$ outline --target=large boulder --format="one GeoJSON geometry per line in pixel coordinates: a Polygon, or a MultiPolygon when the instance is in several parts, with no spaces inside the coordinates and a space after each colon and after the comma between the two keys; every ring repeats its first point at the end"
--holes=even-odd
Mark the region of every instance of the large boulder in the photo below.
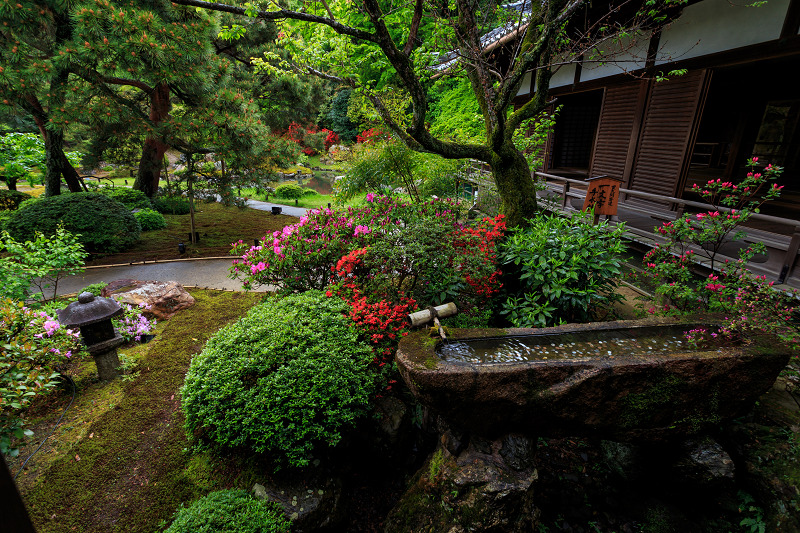
{"type": "Polygon", "coordinates": [[[159,281],[143,281],[131,279],[125,279],[112,282],[103,289],[101,295],[105,297],[112,297],[121,303],[137,306],[143,305],[146,309],[143,314],[149,317],[159,320],[167,319],[182,310],[194,306],[195,300],[181,285],[174,281],[163,282],[159,281]]]}
{"type": "Polygon", "coordinates": [[[254,496],[259,499],[276,502],[283,508],[285,514],[292,522],[292,531],[296,533],[309,533],[322,530],[335,529],[345,519],[344,512],[342,484],[340,480],[320,477],[299,475],[298,477],[282,479],[271,479],[263,485],[256,483],[253,488],[254,496]]]}
{"type": "Polygon", "coordinates": [[[533,500],[538,473],[532,461],[536,443],[521,435],[508,435],[495,440],[486,440],[473,436],[466,447],[454,456],[445,443],[454,440],[444,433],[440,445],[417,474],[411,486],[392,510],[386,520],[386,533],[416,531],[469,532],[526,532],[535,530],[538,513],[533,500]]]}

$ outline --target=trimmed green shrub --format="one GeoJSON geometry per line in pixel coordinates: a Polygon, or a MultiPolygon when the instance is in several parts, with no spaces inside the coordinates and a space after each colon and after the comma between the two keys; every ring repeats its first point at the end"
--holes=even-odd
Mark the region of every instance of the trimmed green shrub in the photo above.
{"type": "Polygon", "coordinates": [[[85,292],[90,292],[96,296],[100,296],[103,288],[104,288],[109,284],[105,282],[99,282],[97,283],[88,285],[81,290],[79,294],[85,292]]]}
{"type": "Polygon", "coordinates": [[[161,214],[181,215],[190,214],[190,206],[189,201],[181,198],[171,197],[159,197],[152,200],[153,207],[161,214]]]}
{"type": "Polygon", "coordinates": [[[286,533],[290,531],[290,523],[277,503],[256,499],[243,490],[222,490],[211,493],[195,502],[188,508],[182,508],[176,511],[172,524],[164,533],[286,533]]]}
{"type": "Polygon", "coordinates": [[[318,290],[283,297],[275,297],[251,310],[245,317],[221,330],[210,339],[201,353],[192,360],[181,392],[187,432],[191,436],[224,447],[246,449],[271,455],[277,465],[303,466],[308,464],[314,448],[319,445],[335,446],[342,438],[342,431],[367,411],[370,396],[374,390],[374,377],[368,366],[373,357],[370,348],[360,340],[352,321],[344,315],[350,307],[338,298],[328,298],[318,290]]]}
{"type": "Polygon", "coordinates": [[[153,207],[151,201],[143,191],[133,189],[125,187],[113,188],[104,188],[99,189],[96,191],[121,203],[130,209],[149,209],[153,207]]]}
{"type": "Polygon", "coordinates": [[[7,222],[10,218],[12,212],[7,210],[0,210],[0,231],[1,231],[5,230],[7,222]]]}
{"type": "Polygon", "coordinates": [[[278,186],[275,191],[275,195],[277,198],[288,199],[297,199],[301,198],[304,194],[304,188],[296,184],[285,183],[278,186]]]}
{"type": "Polygon", "coordinates": [[[315,189],[307,187],[303,188],[303,196],[313,196],[318,194],[318,193],[315,189]]]}
{"type": "Polygon", "coordinates": [[[143,232],[167,228],[167,223],[162,214],[157,211],[147,208],[149,209],[142,209],[134,213],[134,216],[140,224],[141,228],[143,232]]]}
{"type": "Polygon", "coordinates": [[[505,275],[503,288],[506,298],[501,311],[515,327],[544,327],[566,322],[585,322],[597,317],[621,297],[614,290],[621,273],[624,225],[610,226],[606,221],[594,226],[587,215],[577,214],[570,218],[540,215],[533,219],[527,228],[514,231],[500,247],[500,260],[505,275]]]}
{"type": "Polygon", "coordinates": [[[138,222],[129,209],[117,201],[98,193],[70,193],[37,200],[33,203],[24,202],[18,210],[14,211],[6,226],[7,230],[15,240],[21,242],[34,240],[36,231],[53,236],[60,222],[69,233],[77,234],[86,251],[90,253],[111,253],[123,250],[134,244],[139,238],[141,230],[138,222]]]}
{"type": "Polygon", "coordinates": [[[32,198],[31,195],[21,192],[13,190],[4,190],[0,190],[0,211],[5,210],[16,210],[23,201],[32,198]]]}

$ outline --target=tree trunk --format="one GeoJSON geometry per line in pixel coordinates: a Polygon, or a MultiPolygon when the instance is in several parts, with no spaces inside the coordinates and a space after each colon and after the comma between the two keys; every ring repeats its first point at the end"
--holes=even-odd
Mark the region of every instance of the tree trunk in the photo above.
{"type": "Polygon", "coordinates": [[[45,196],[52,196],[59,195],[61,191],[61,181],[62,175],[65,180],[69,188],[70,192],[80,192],[85,189],[82,188],[80,178],[77,172],[72,166],[63,150],[63,131],[45,131],[44,139],[45,143],[45,158],[47,171],[45,181],[45,196]]]}
{"type": "Polygon", "coordinates": [[[528,224],[527,220],[535,215],[537,208],[537,201],[535,185],[528,163],[521,153],[517,150],[512,141],[506,141],[500,151],[493,154],[491,164],[493,177],[502,201],[502,211],[506,217],[506,222],[509,228],[517,226],[523,227],[528,224]]]}
{"type": "MultiPolygon", "coordinates": [[[[169,147],[153,135],[145,140],[136,179],[133,186],[134,189],[143,191],[149,197],[153,197],[158,189],[164,154],[169,147]]],[[[169,99],[169,87],[163,83],[156,86],[150,94],[151,105],[149,118],[155,127],[167,117],[171,107],[169,99]]]]}

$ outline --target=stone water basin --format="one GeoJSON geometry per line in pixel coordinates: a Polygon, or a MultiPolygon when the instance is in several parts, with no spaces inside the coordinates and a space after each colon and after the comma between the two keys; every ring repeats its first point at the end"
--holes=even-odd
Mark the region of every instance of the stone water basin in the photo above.
{"type": "Polygon", "coordinates": [[[692,350],[681,335],[698,323],[664,319],[565,325],[538,329],[453,329],[448,345],[429,337],[422,331],[409,334],[399,345],[396,360],[403,379],[420,402],[443,417],[451,426],[491,438],[513,432],[542,436],[583,435],[630,441],[656,441],[682,437],[703,431],[746,413],[757,398],[769,389],[789,360],[789,350],[771,337],[758,337],[740,345],[692,350]],[[488,353],[499,346],[499,353],[488,353]]]}

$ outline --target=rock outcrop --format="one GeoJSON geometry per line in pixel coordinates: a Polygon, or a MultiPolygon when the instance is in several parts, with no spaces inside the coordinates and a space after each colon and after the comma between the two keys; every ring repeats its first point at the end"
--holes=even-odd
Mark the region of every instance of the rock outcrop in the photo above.
{"type": "Polygon", "coordinates": [[[176,282],[144,281],[129,279],[113,281],[102,290],[101,295],[105,297],[112,297],[119,302],[137,306],[144,304],[145,309],[143,314],[158,320],[167,319],[181,310],[194,306],[195,300],[182,286],[176,282]]]}

